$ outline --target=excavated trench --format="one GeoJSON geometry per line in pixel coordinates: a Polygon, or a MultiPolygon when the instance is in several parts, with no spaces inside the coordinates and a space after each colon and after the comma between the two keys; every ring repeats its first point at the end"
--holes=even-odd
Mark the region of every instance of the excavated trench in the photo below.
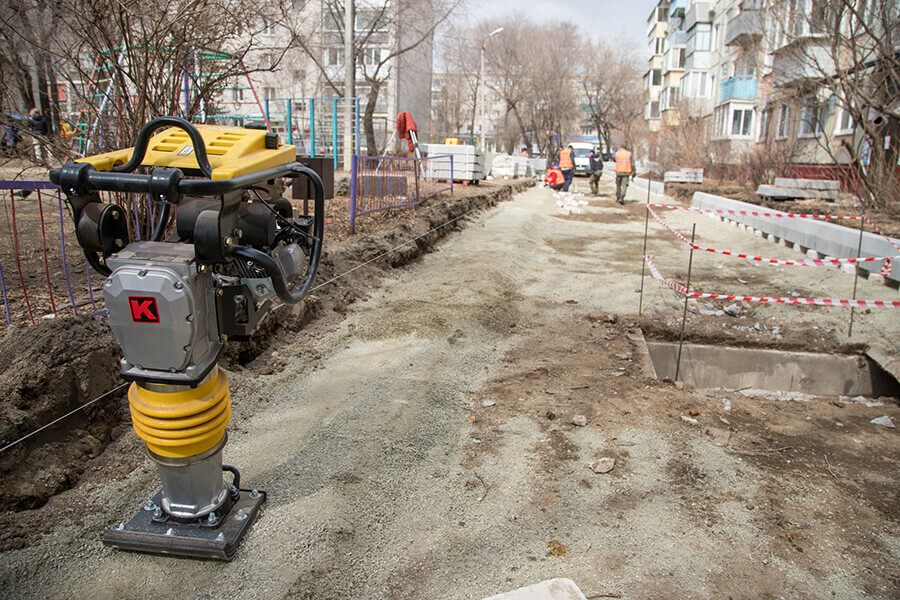
{"type": "MultiPolygon", "coordinates": [[[[900,398],[900,383],[868,355],[848,355],[731,347],[696,344],[684,344],[677,379],[701,389],[757,390],[793,393],[824,397],[835,397],[900,398]]],[[[646,345],[657,378],[675,379],[679,348],[677,343],[648,341],[646,345]]]]}

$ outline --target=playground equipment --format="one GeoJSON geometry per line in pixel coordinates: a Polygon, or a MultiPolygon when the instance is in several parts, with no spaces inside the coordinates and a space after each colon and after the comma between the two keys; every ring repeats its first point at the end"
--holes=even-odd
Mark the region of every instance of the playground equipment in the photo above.
{"type": "Polygon", "coordinates": [[[163,487],[130,520],[103,534],[103,543],[120,549],[226,560],[232,559],[240,541],[256,518],[266,497],[265,491],[242,489],[238,470],[221,462],[231,410],[228,381],[216,364],[226,339],[246,339],[253,334],[276,298],[291,305],[300,301],[309,290],[319,263],[324,231],[324,194],[321,179],[311,170],[295,162],[295,146],[281,144],[278,135],[264,130],[190,124],[177,117],[161,117],[145,125],[132,148],[89,157],[52,170],[49,177],[62,188],[71,207],[78,240],[91,267],[108,277],[103,288],[111,328],[125,356],[121,361],[122,377],[132,382],[128,394],[135,433],[146,442],[148,455],[156,464],[163,487]],[[130,241],[123,208],[100,201],[99,191],[147,194],[154,204],[152,236],[148,241],[130,241]],[[283,197],[284,178],[307,177],[315,187],[314,214],[294,216],[291,203],[283,197]],[[232,473],[231,484],[224,481],[223,470],[232,473]],[[148,174],[135,172],[146,167],[148,174]]]}

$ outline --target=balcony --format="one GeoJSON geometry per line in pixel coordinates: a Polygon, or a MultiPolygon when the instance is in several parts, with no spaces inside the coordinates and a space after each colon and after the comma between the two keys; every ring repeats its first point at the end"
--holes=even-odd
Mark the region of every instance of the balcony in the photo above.
{"type": "Polygon", "coordinates": [[[748,100],[757,98],[757,93],[758,82],[754,77],[748,76],[735,76],[722,81],[721,85],[719,102],[722,103],[732,100],[748,100]]]}
{"type": "Polygon", "coordinates": [[[688,11],[685,20],[685,24],[684,28],[689,31],[697,23],[711,23],[715,15],[714,4],[711,2],[694,2],[688,11]]]}
{"type": "Polygon", "coordinates": [[[764,32],[764,16],[762,11],[756,10],[744,10],[728,23],[727,33],[725,39],[725,44],[729,46],[741,46],[746,47],[761,40],[764,32]]]}
{"type": "Polygon", "coordinates": [[[803,85],[811,81],[819,81],[834,73],[834,59],[828,46],[828,41],[821,36],[809,37],[795,39],[789,44],[776,49],[773,53],[772,78],[774,86],[792,86],[803,85]]]}
{"type": "Polygon", "coordinates": [[[682,47],[686,45],[687,41],[687,32],[683,31],[677,31],[669,33],[669,43],[670,47],[682,47]]]}

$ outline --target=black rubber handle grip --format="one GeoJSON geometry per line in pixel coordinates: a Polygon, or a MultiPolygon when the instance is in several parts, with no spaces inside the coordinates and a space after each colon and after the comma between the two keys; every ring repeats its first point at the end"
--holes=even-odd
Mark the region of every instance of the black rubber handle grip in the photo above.
{"type": "Polygon", "coordinates": [[[198,167],[204,176],[209,179],[212,177],[212,168],[209,162],[203,138],[195,126],[185,119],[178,117],[159,117],[149,122],[142,128],[137,137],[131,158],[124,164],[117,167],[113,167],[112,171],[118,173],[130,173],[140,166],[145,156],[152,135],[159,129],[165,127],[178,127],[187,133],[192,142],[198,167]]]}

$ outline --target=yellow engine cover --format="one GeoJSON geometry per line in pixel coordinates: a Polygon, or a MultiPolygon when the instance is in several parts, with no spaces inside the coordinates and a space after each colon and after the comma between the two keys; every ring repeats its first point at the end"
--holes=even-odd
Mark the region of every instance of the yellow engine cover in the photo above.
{"type": "MultiPolygon", "coordinates": [[[[195,126],[203,137],[214,180],[229,179],[290,163],[296,161],[296,146],[279,144],[276,149],[267,149],[265,145],[266,131],[262,130],[199,124],[195,126]]],[[[151,137],[141,166],[157,166],[196,170],[198,167],[192,142],[185,131],[174,126],[163,130],[151,137]]],[[[111,171],[113,167],[126,163],[132,157],[133,147],[79,159],[75,162],[89,162],[99,171],[111,171]]]]}

